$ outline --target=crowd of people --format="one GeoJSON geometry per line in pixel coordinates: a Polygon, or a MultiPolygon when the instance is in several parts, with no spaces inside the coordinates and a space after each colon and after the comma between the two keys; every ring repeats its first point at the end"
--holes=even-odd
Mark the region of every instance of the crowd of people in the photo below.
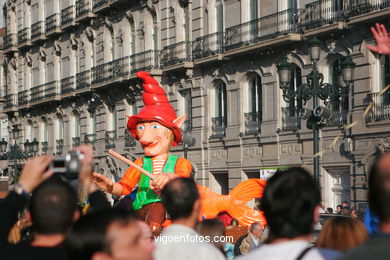
{"type": "MultiPolygon", "coordinates": [[[[198,237],[221,237],[226,235],[226,226],[218,219],[206,219],[199,222],[200,201],[199,192],[193,179],[181,177],[170,181],[161,192],[162,199],[172,223],[156,237],[145,222],[141,221],[130,207],[120,204],[113,208],[105,195],[92,181],[92,147],[84,145],[76,149],[85,155],[79,175],[81,189],[87,191],[89,203],[88,211],[84,212],[79,209],[80,198],[74,188],[58,174],[51,171],[48,167],[52,160],[53,156],[39,156],[28,160],[15,187],[0,204],[0,259],[157,259],[240,259],[244,260],[255,259],[387,259],[390,225],[390,153],[385,153],[378,158],[371,169],[369,181],[369,200],[370,210],[378,217],[380,224],[380,232],[370,237],[362,221],[343,214],[336,214],[325,222],[316,241],[313,240],[314,228],[320,217],[321,201],[319,188],[311,175],[302,168],[291,168],[278,172],[268,180],[261,202],[261,208],[267,220],[267,228],[259,223],[253,223],[246,234],[233,243],[226,241],[204,241],[190,239],[198,237]]],[[[236,220],[232,220],[233,225],[237,226],[236,220]]]]}

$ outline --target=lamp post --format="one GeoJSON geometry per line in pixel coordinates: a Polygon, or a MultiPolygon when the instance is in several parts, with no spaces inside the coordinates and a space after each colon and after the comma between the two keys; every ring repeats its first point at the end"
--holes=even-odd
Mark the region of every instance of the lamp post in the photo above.
{"type": "Polygon", "coordinates": [[[323,75],[318,70],[317,63],[320,58],[320,51],[322,43],[318,38],[314,37],[309,41],[310,57],[312,64],[312,70],[307,77],[307,83],[300,85],[295,89],[290,85],[293,66],[287,60],[287,58],[283,58],[277,67],[280,81],[280,87],[283,92],[283,99],[289,103],[296,100],[303,100],[305,105],[308,100],[313,99],[313,106],[314,112],[311,110],[303,107],[299,112],[300,119],[307,119],[307,127],[313,131],[313,151],[315,155],[313,159],[314,177],[319,185],[320,162],[318,154],[319,152],[319,131],[324,125],[324,119],[328,119],[332,118],[332,111],[319,105],[319,99],[326,101],[329,98],[334,98],[343,100],[348,97],[349,89],[353,79],[353,75],[355,64],[349,56],[341,63],[341,67],[343,79],[346,84],[344,87],[334,86],[327,83],[323,83],[323,75]]]}
{"type": "Polygon", "coordinates": [[[18,160],[27,159],[32,154],[36,155],[35,154],[38,150],[38,142],[34,137],[34,141],[30,142],[26,141],[24,144],[24,153],[21,149],[16,140],[19,138],[19,133],[20,131],[16,124],[15,126],[14,124],[12,131],[14,141],[14,145],[13,145],[9,147],[9,151],[7,153],[7,147],[8,143],[4,140],[4,137],[0,142],[0,151],[2,154],[1,158],[4,160],[13,160],[14,164],[13,166],[14,174],[15,181],[16,181],[18,177],[17,172],[17,162],[18,160]]]}

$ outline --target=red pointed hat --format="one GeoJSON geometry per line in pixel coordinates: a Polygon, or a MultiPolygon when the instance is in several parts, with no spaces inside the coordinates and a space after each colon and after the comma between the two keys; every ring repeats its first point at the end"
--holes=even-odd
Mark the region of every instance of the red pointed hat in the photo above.
{"type": "Polygon", "coordinates": [[[144,90],[143,95],[143,101],[145,105],[141,110],[138,115],[134,115],[129,118],[127,125],[128,130],[134,138],[138,140],[136,133],[136,125],[140,122],[145,122],[156,121],[168,128],[173,132],[174,136],[174,140],[173,145],[176,146],[182,141],[182,134],[180,128],[175,124],[173,122],[177,117],[175,112],[173,108],[170,104],[162,87],[160,87],[157,81],[148,73],[144,71],[140,71],[135,75],[143,80],[143,86],[144,90]]]}

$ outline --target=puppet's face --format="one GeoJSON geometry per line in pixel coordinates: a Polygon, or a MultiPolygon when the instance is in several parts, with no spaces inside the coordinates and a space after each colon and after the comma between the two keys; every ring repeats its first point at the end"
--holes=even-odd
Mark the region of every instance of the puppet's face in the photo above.
{"type": "Polygon", "coordinates": [[[139,141],[144,149],[145,155],[150,156],[156,156],[164,153],[168,153],[170,151],[173,141],[173,135],[172,131],[161,124],[155,121],[149,122],[142,122],[137,124],[136,128],[137,134],[139,141]]]}

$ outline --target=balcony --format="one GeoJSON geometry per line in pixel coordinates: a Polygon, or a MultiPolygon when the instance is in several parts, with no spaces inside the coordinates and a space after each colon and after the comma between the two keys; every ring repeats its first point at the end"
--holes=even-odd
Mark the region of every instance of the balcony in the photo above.
{"type": "Polygon", "coordinates": [[[64,140],[62,139],[58,139],[60,140],[56,140],[56,155],[62,155],[63,153],[64,144],[64,140]]]}
{"type": "Polygon", "coordinates": [[[91,75],[90,70],[88,70],[76,74],[76,90],[84,89],[89,87],[91,83],[91,75]]]}
{"type": "Polygon", "coordinates": [[[109,7],[109,0],[93,0],[93,12],[98,12],[103,10],[109,7]]]}
{"type": "Polygon", "coordinates": [[[130,57],[131,61],[131,73],[134,73],[138,71],[155,69],[159,68],[158,57],[159,52],[154,50],[151,50],[135,54],[130,57]]]}
{"type": "Polygon", "coordinates": [[[16,96],[13,94],[9,94],[4,96],[5,103],[4,108],[12,108],[16,103],[16,99],[15,101],[16,96]]]}
{"type": "Polygon", "coordinates": [[[12,52],[16,52],[18,51],[17,46],[17,35],[15,34],[9,34],[5,36],[4,43],[5,53],[12,52]]]}
{"type": "Polygon", "coordinates": [[[89,144],[90,144],[94,145],[96,140],[96,134],[87,134],[86,136],[85,134],[84,143],[89,144]]]}
{"type": "Polygon", "coordinates": [[[75,91],[75,77],[73,76],[69,77],[68,77],[61,80],[61,94],[63,95],[69,93],[71,93],[75,91]]]}
{"type": "Polygon", "coordinates": [[[35,102],[51,98],[56,96],[58,92],[58,88],[59,82],[57,81],[53,81],[36,87],[31,88],[31,92],[30,90],[31,95],[30,102],[35,102]]]}
{"type": "Polygon", "coordinates": [[[59,93],[58,89],[59,85],[59,81],[52,81],[44,85],[45,87],[44,99],[45,98],[49,98],[54,97],[59,93]]]}
{"type": "Polygon", "coordinates": [[[49,145],[48,142],[49,141],[43,141],[45,142],[41,142],[41,149],[43,154],[47,154],[49,145]]]}
{"type": "Polygon", "coordinates": [[[118,79],[128,74],[130,70],[130,57],[125,57],[100,65],[96,66],[92,68],[92,84],[95,84],[109,81],[113,80],[118,79]]]}
{"type": "Polygon", "coordinates": [[[184,41],[179,43],[167,46],[161,51],[160,56],[161,65],[165,67],[170,66],[188,61],[190,61],[191,57],[190,50],[190,43],[184,41]]]}
{"type": "Polygon", "coordinates": [[[256,112],[250,112],[248,113],[244,113],[245,125],[245,135],[254,135],[259,134],[260,130],[260,124],[261,122],[260,113],[256,112]]]}
{"type": "Polygon", "coordinates": [[[230,27],[225,30],[224,41],[224,47],[225,51],[256,43],[265,40],[278,37],[278,36],[299,32],[298,15],[298,9],[289,9],[284,11],[273,14],[242,24],[236,26],[230,27]]]}
{"type": "Polygon", "coordinates": [[[44,99],[45,87],[45,85],[42,85],[38,86],[31,88],[30,95],[31,95],[30,102],[34,102],[39,101],[43,99],[44,99]]]}
{"type": "Polygon", "coordinates": [[[81,143],[80,138],[81,137],[72,137],[72,146],[75,147],[80,146],[81,143]]]}
{"type": "Polygon", "coordinates": [[[136,142],[137,142],[129,132],[129,130],[128,132],[126,128],[125,133],[125,147],[128,148],[136,147],[136,142]]]}
{"type": "Polygon", "coordinates": [[[283,107],[282,110],[282,130],[285,131],[296,131],[300,129],[301,127],[301,120],[298,116],[298,109],[297,109],[294,107],[283,107]]]}
{"type": "Polygon", "coordinates": [[[27,46],[31,46],[31,28],[29,27],[27,27],[18,32],[18,40],[19,48],[27,46]]]}
{"type": "Polygon", "coordinates": [[[227,118],[225,117],[213,117],[211,118],[212,122],[212,136],[209,138],[216,139],[225,137],[225,132],[227,124],[227,118]]]}
{"type": "Polygon", "coordinates": [[[368,100],[368,104],[372,103],[373,104],[372,108],[367,114],[365,118],[367,123],[378,122],[376,121],[390,120],[390,91],[387,91],[381,95],[379,95],[380,93],[378,92],[369,94],[367,100],[368,100]]]}
{"type": "Polygon", "coordinates": [[[117,130],[114,130],[110,131],[106,131],[105,136],[105,148],[108,149],[115,148],[116,131],[117,130]]]}
{"type": "Polygon", "coordinates": [[[219,32],[197,38],[192,43],[192,55],[193,59],[198,59],[207,57],[222,53],[223,51],[223,32],[219,32]]]}
{"type": "Polygon", "coordinates": [[[338,6],[338,3],[343,1],[335,0],[321,0],[305,5],[305,6],[302,26],[307,30],[328,25],[337,22],[344,20],[347,18],[343,8],[338,6]]]}
{"type": "Polygon", "coordinates": [[[92,10],[92,0],[77,0],[76,5],[76,17],[77,21],[80,21],[86,18],[90,18],[93,17],[92,10]]]}
{"type": "Polygon", "coordinates": [[[327,120],[326,125],[327,127],[334,126],[339,126],[339,127],[343,126],[347,124],[347,117],[348,111],[344,110],[340,110],[342,111],[332,111],[332,115],[331,119],[327,120]]]}
{"type": "Polygon", "coordinates": [[[29,91],[27,90],[25,90],[18,93],[18,106],[22,106],[27,104],[28,102],[29,91]]]}
{"type": "Polygon", "coordinates": [[[352,17],[360,15],[365,14],[371,13],[385,8],[390,6],[390,1],[388,0],[355,0],[350,2],[350,8],[348,8],[349,6],[344,7],[344,10],[348,10],[349,12],[349,16],[352,17]]]}
{"type": "Polygon", "coordinates": [[[75,15],[75,6],[73,5],[66,8],[61,11],[61,29],[64,29],[70,26],[74,25],[75,15]]]}
{"type": "Polygon", "coordinates": [[[45,39],[44,34],[44,21],[40,21],[38,22],[33,24],[31,28],[31,40],[34,41],[43,40],[45,39]]]}
{"type": "Polygon", "coordinates": [[[61,32],[60,27],[60,15],[58,12],[47,17],[46,20],[45,24],[46,36],[57,33],[59,33],[61,32]]]}

